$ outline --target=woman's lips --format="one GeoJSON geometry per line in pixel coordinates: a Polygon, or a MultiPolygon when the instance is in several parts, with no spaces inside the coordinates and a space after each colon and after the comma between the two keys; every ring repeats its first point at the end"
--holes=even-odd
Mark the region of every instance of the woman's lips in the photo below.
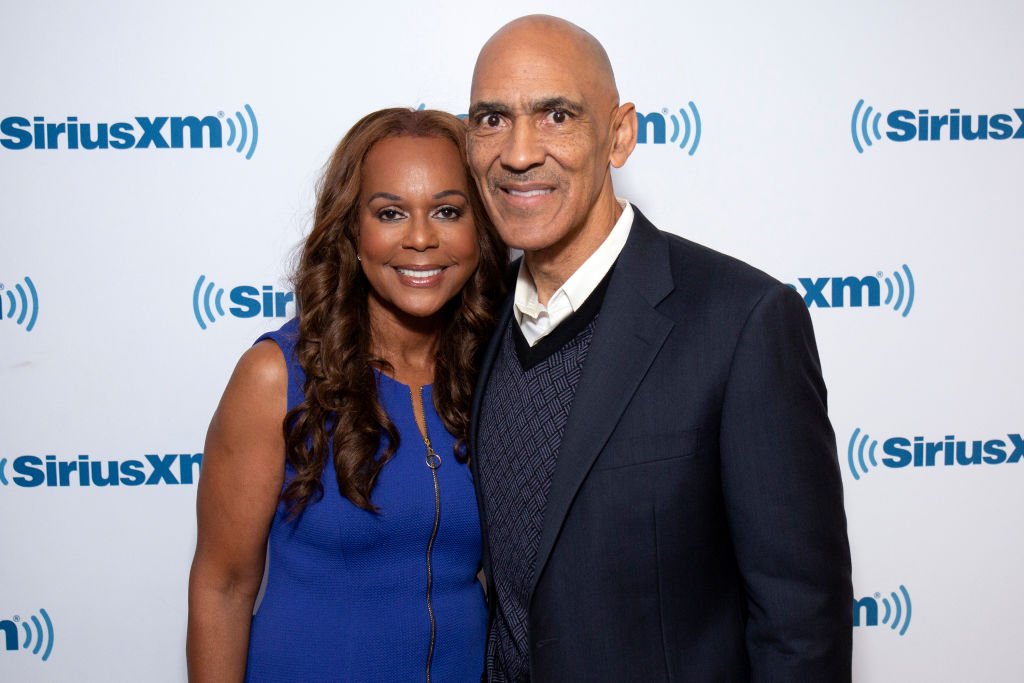
{"type": "Polygon", "coordinates": [[[409,277],[422,277],[420,278],[430,277],[439,274],[444,270],[440,267],[425,269],[412,268],[397,266],[396,269],[399,273],[401,275],[409,277]]]}
{"type": "Polygon", "coordinates": [[[393,266],[401,282],[405,285],[413,287],[430,287],[436,285],[442,278],[446,267],[440,266],[393,266]]]}

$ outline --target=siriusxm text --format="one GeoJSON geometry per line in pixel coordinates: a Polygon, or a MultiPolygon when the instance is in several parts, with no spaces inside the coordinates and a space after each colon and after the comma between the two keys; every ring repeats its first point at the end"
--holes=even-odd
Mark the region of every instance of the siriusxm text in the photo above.
{"type": "Polygon", "coordinates": [[[32,117],[10,116],[0,120],[0,146],[10,150],[35,149],[85,149],[114,149],[219,148],[223,147],[223,126],[217,116],[209,115],[201,118],[196,116],[179,116],[135,117],[130,121],[108,122],[80,122],[77,116],[69,116],[62,122],[51,122],[40,116],[32,117]]]}
{"type": "MultiPolygon", "coordinates": [[[[809,307],[833,308],[870,306],[876,307],[881,305],[881,282],[878,277],[872,276],[859,277],[848,276],[840,277],[798,278],[799,285],[803,290],[804,303],[809,307]]],[[[797,285],[789,284],[792,289],[799,291],[797,285]]]]}
{"type": "Polygon", "coordinates": [[[879,603],[877,598],[870,597],[853,598],[853,627],[868,626],[877,626],[879,623],[879,603]]]}
{"type": "Polygon", "coordinates": [[[968,440],[958,439],[953,435],[946,435],[942,440],[928,441],[922,436],[889,438],[883,444],[883,452],[882,463],[890,468],[989,465],[1012,464],[1024,461],[1024,440],[1020,433],[1009,433],[1005,439],[997,438],[985,440],[968,440]]]}
{"type": "Polygon", "coordinates": [[[17,622],[8,619],[0,620],[0,632],[4,636],[2,640],[4,647],[7,651],[16,651],[19,646],[19,638],[20,634],[17,622]]]}
{"type": "Polygon", "coordinates": [[[261,315],[268,318],[273,317],[288,317],[288,305],[294,302],[294,293],[289,291],[275,291],[272,285],[263,285],[261,290],[249,285],[241,285],[230,290],[229,295],[230,302],[235,305],[228,309],[233,316],[240,318],[249,318],[261,315]]]}
{"type": "Polygon", "coordinates": [[[666,116],[658,112],[642,113],[638,111],[636,114],[637,122],[637,144],[643,144],[647,143],[656,144],[665,144],[667,141],[666,133],[667,123],[666,116]]]}
{"type": "Polygon", "coordinates": [[[88,455],[80,455],[70,460],[60,460],[54,455],[39,456],[23,455],[11,461],[12,476],[11,482],[21,487],[32,488],[41,486],[54,487],[103,487],[120,486],[191,485],[197,480],[203,457],[203,453],[184,453],[180,454],[146,454],[140,459],[114,460],[94,460],[88,455]]]}
{"type": "Polygon", "coordinates": [[[950,140],[957,141],[1024,139],[1024,108],[1014,108],[1013,113],[979,114],[965,114],[958,108],[951,108],[947,114],[932,114],[926,108],[915,111],[903,109],[891,111],[885,119],[890,129],[884,134],[894,142],[950,140]]]}

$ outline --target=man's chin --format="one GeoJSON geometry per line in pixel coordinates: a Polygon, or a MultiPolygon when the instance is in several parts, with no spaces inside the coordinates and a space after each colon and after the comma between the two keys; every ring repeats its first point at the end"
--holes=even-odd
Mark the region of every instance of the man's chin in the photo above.
{"type": "Polygon", "coordinates": [[[549,248],[558,242],[558,235],[551,231],[539,227],[531,229],[513,229],[507,231],[499,228],[499,233],[508,247],[525,252],[539,252],[549,248]]]}
{"type": "Polygon", "coordinates": [[[536,210],[532,211],[510,210],[506,207],[501,207],[501,209],[490,214],[499,233],[508,245],[522,248],[512,243],[532,243],[538,240],[544,241],[546,235],[552,234],[557,212],[549,210],[536,210]]]}

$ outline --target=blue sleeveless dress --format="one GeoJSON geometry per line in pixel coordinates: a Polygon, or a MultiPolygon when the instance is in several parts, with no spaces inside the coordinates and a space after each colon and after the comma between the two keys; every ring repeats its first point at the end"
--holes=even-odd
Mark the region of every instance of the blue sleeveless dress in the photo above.
{"type": "MultiPolygon", "coordinates": [[[[428,546],[435,527],[435,487],[424,443],[414,419],[410,387],[376,372],[379,400],[401,436],[400,448],[380,473],[370,498],[380,511],[375,514],[359,509],[339,494],[333,465],[329,458],[322,477],[324,498],[310,504],[296,521],[287,521],[283,503],[278,506],[269,534],[267,571],[251,624],[246,681],[299,681],[406,682],[427,680],[427,663],[431,642],[431,614],[428,608],[428,546]]],[[[483,666],[487,615],[482,588],[476,578],[481,555],[480,523],[469,468],[453,456],[454,440],[434,411],[430,387],[423,387],[423,403],[429,439],[443,461],[437,471],[440,500],[440,523],[430,550],[431,570],[430,600],[435,626],[429,678],[435,683],[479,681],[483,666]]],[[[297,405],[303,398],[304,373],[294,356],[298,322],[291,320],[279,330],[259,337],[275,341],[285,354],[289,373],[288,408],[297,405]]],[[[293,472],[286,464],[286,479],[293,472]]]]}

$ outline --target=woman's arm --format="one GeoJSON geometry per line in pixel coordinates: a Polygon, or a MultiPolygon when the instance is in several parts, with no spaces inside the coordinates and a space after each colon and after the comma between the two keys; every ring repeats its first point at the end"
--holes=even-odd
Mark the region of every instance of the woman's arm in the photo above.
{"type": "Polygon", "coordinates": [[[189,679],[192,683],[242,681],[245,673],[251,614],[263,575],[267,539],[284,477],[284,441],[282,426],[287,408],[287,370],[283,356],[275,342],[263,341],[246,352],[238,363],[213,418],[207,436],[197,497],[198,539],[190,575],[187,651],[189,679]]]}

